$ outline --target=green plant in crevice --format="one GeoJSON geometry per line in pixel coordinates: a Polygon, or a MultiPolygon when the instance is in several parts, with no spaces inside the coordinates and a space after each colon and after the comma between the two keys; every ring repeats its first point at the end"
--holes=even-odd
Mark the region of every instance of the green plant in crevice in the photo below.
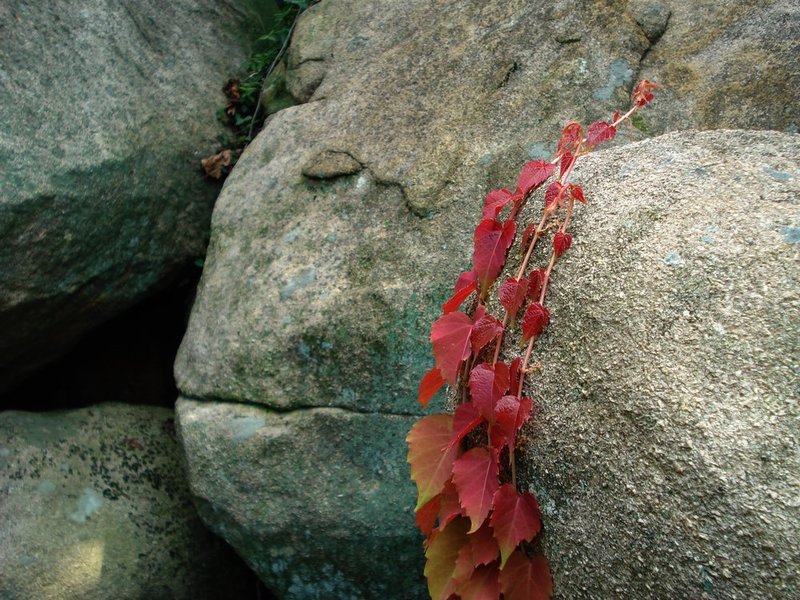
{"type": "Polygon", "coordinates": [[[231,134],[221,141],[222,147],[218,153],[201,161],[206,175],[217,179],[227,175],[243,150],[261,129],[268,114],[292,104],[284,85],[285,66],[282,61],[287,49],[299,15],[319,0],[281,0],[278,4],[272,27],[255,41],[254,51],[242,68],[242,75],[227,80],[222,90],[229,102],[218,110],[217,118],[231,129],[231,134]],[[269,87],[276,101],[265,108],[262,102],[263,91],[269,87]]]}

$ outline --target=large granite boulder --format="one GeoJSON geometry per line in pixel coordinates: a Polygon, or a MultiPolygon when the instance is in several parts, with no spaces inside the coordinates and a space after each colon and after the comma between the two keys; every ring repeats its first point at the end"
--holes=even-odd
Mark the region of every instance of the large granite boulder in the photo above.
{"type": "Polygon", "coordinates": [[[217,149],[225,131],[215,114],[225,101],[220,89],[246,59],[256,15],[249,2],[147,0],[131,4],[99,0],[39,2],[12,0],[0,3],[0,240],[0,389],[56,356],[88,329],[134,303],[205,252],[211,210],[220,185],[204,180],[198,160],[217,149]]]}
{"type": "Polygon", "coordinates": [[[542,504],[547,555],[550,559],[558,598],[792,598],[800,588],[800,457],[797,434],[800,429],[800,403],[796,371],[800,355],[800,135],[727,131],[674,134],[589,156],[575,171],[587,192],[589,206],[580,211],[574,225],[575,242],[567,260],[559,262],[550,290],[551,326],[533,354],[544,370],[529,381],[538,409],[526,444],[527,477],[542,504]]]}
{"type": "Polygon", "coordinates": [[[0,414],[0,597],[11,599],[85,600],[194,599],[245,598],[248,591],[248,571],[228,547],[208,532],[194,510],[184,475],[171,411],[161,408],[105,403],[88,409],[63,412],[37,413],[7,411],[0,414]]]}
{"type": "MultiPolygon", "coordinates": [[[[325,590],[346,590],[350,597],[410,598],[425,594],[420,581],[421,546],[411,516],[413,489],[407,478],[401,420],[408,425],[420,411],[415,402],[418,379],[432,364],[427,333],[458,273],[470,264],[472,231],[486,190],[513,184],[519,166],[529,157],[547,156],[565,119],[595,120],[627,105],[631,85],[645,72],[654,78],[686,62],[685,54],[646,69],[658,43],[674,34],[682,52],[694,35],[684,27],[670,34],[669,21],[691,19],[690,3],[466,2],[370,2],[323,0],[300,19],[288,60],[287,87],[301,104],[275,113],[230,176],[215,208],[209,252],[195,308],[175,366],[181,394],[177,415],[194,493],[205,521],[238,549],[266,582],[288,598],[326,597],[325,590]],[[392,551],[342,554],[348,530],[352,549],[368,540],[392,551]],[[388,470],[383,458],[390,456],[396,469],[388,470]]],[[[698,55],[738,23],[756,17],[738,2],[697,8],[714,34],[695,49],[698,55]]],[[[668,115],[659,128],[748,126],[732,112],[723,121],[690,111],[691,120],[666,101],[668,115]]],[[[724,162],[728,146],[750,142],[741,132],[702,142],[700,152],[724,162]]],[[[793,11],[789,2],[774,2],[763,18],[761,37],[769,36],[770,19],[793,11]]],[[[620,131],[619,145],[644,137],[657,103],[637,128],[620,131]]],[[[784,46],[769,56],[794,77],[798,68],[784,46]]],[[[755,106],[752,96],[735,95],[742,107],[755,106]]],[[[694,134],[672,144],[694,145],[694,134]]],[[[796,100],[789,98],[786,114],[796,109],[796,100]]],[[[769,125],[783,130],[787,125],[778,119],[769,125]]],[[[752,190],[760,181],[742,182],[752,190]]]]}

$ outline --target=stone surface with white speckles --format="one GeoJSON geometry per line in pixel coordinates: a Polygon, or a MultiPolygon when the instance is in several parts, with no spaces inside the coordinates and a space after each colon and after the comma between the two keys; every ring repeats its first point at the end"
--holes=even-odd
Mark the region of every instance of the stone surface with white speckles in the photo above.
{"type": "Polygon", "coordinates": [[[800,222],[800,136],[766,132],[712,131],[677,133],[586,157],[574,171],[590,204],[578,211],[570,255],[556,267],[548,298],[553,323],[533,354],[545,369],[528,383],[538,407],[533,426],[526,431],[526,476],[542,502],[546,551],[551,561],[558,598],[701,598],[706,599],[793,598],[800,592],[800,391],[797,386],[800,352],[800,250],[783,233],[800,222]],[[770,168],[789,175],[784,180],[770,176],[770,168]],[[714,245],[701,239],[706,231],[713,231],[714,245]]]}
{"type": "Polygon", "coordinates": [[[26,600],[133,600],[245,598],[251,574],[222,541],[208,532],[194,509],[180,460],[180,449],[174,434],[173,412],[163,408],[109,403],[79,410],[38,413],[11,411],[0,413],[0,598],[26,600]]]}

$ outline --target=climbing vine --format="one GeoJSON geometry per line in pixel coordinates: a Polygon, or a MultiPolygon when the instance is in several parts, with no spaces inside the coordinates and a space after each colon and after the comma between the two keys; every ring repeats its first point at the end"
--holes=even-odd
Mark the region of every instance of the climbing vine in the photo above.
{"type": "Polygon", "coordinates": [[[552,161],[532,160],[522,167],[515,190],[497,189],[486,194],[481,220],[474,232],[473,269],[458,276],[452,297],[442,305],[443,315],[432,324],[430,337],[435,364],[421,380],[418,399],[424,408],[446,382],[454,390],[455,414],[428,415],[415,423],[407,437],[411,475],[417,486],[416,523],[426,537],[424,544],[428,587],[432,600],[471,599],[539,600],[552,597],[552,581],[546,557],[534,553],[531,544],[542,529],[540,509],[534,494],[520,489],[516,474],[515,457],[518,433],[531,416],[534,400],[523,395],[526,376],[537,370],[530,362],[534,345],[551,321],[545,301],[554,268],[573,243],[568,229],[577,203],[587,204],[581,186],[570,181],[576,161],[604,142],[614,138],[618,127],[651,101],[656,84],[643,79],[633,90],[633,107],[623,115],[616,111],[611,120],[594,122],[585,129],[577,122],[569,122],[564,128],[552,161]],[[519,249],[524,256],[515,275],[496,285],[517,236],[519,215],[537,190],[555,177],[544,189],[541,216],[522,232],[519,249]],[[507,364],[499,359],[505,335],[519,334],[525,346],[524,354],[507,364]],[[548,237],[551,243],[550,257],[546,265],[536,269],[528,269],[535,246],[548,237]],[[490,314],[487,303],[494,291],[504,312],[502,319],[490,314]],[[473,298],[470,311],[458,311],[469,298],[473,298]]]}

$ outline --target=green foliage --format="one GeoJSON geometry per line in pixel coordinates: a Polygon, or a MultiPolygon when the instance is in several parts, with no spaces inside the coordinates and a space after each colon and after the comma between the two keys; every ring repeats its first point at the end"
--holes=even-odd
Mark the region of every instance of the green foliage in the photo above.
{"type": "Polygon", "coordinates": [[[219,109],[218,118],[233,130],[233,134],[226,144],[229,149],[240,150],[247,145],[262,127],[267,113],[260,104],[259,99],[264,82],[275,67],[284,52],[298,15],[318,0],[283,0],[282,6],[275,15],[270,29],[255,41],[254,50],[247,63],[243,64],[241,74],[238,78],[229,82],[224,88],[229,99],[228,105],[219,109]],[[236,81],[235,94],[229,91],[231,83],[236,81]]]}

